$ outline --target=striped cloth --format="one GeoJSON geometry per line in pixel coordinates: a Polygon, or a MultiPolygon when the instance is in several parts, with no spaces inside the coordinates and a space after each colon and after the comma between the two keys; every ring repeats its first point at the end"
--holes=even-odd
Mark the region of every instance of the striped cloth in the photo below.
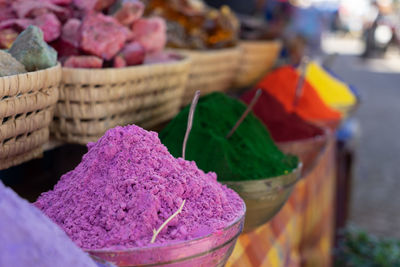
{"type": "Polygon", "coordinates": [[[331,140],[326,150],[324,151],[314,169],[297,184],[289,200],[278,214],[268,223],[251,232],[240,236],[232,255],[226,266],[230,267],[257,266],[279,267],[284,266],[312,266],[323,267],[331,265],[331,252],[333,239],[334,219],[335,167],[334,162],[335,140],[331,140]]]}

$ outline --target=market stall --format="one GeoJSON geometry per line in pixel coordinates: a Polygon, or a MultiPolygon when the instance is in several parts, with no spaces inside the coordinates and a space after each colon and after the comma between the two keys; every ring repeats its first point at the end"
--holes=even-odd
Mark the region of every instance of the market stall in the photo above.
{"type": "Polygon", "coordinates": [[[0,207],[0,227],[10,228],[13,220],[21,221],[15,231],[0,231],[0,265],[26,266],[30,261],[46,267],[54,260],[45,254],[60,255],[60,265],[105,266],[286,266],[331,266],[334,237],[337,166],[335,162],[337,128],[358,106],[358,98],[343,81],[338,80],[316,62],[303,61],[300,66],[275,65],[283,42],[258,32],[264,25],[247,21],[247,30],[256,24],[256,31],[244,34],[235,13],[225,6],[217,10],[197,1],[107,1],[83,1],[23,2],[0,2],[5,18],[0,23],[0,47],[9,49],[0,51],[0,207]],[[51,235],[57,235],[56,246],[49,246],[51,235]],[[22,221],[32,219],[32,227],[22,221]],[[24,211],[17,215],[13,206],[24,211]],[[31,245],[35,252],[25,254],[31,245]]]}

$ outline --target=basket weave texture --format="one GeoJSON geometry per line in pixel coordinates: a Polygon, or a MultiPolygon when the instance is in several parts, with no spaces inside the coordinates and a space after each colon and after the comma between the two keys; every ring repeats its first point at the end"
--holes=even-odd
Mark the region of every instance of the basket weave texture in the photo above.
{"type": "Polygon", "coordinates": [[[95,69],[85,69],[63,68],[62,81],[60,87],[60,97],[56,108],[55,117],[50,130],[55,134],[56,138],[67,142],[84,144],[95,141],[109,129],[118,125],[123,125],[134,123],[146,128],[150,127],[169,119],[176,115],[180,108],[183,91],[187,80],[190,60],[186,58],[181,60],[172,62],[135,66],[123,68],[95,69]]]}
{"type": "Polygon", "coordinates": [[[49,126],[52,120],[54,110],[59,94],[58,86],[61,79],[61,68],[58,64],[57,66],[43,70],[3,77],[0,77],[0,169],[5,169],[17,165],[34,158],[41,156],[43,150],[42,146],[49,140],[49,126]]]}
{"type": "Polygon", "coordinates": [[[272,41],[241,41],[239,46],[242,50],[239,69],[234,84],[233,88],[242,88],[250,86],[257,82],[259,79],[273,67],[279,55],[281,48],[281,42],[277,40],[272,41]]]}
{"type": "Polygon", "coordinates": [[[176,49],[173,51],[178,51],[189,56],[191,60],[191,64],[190,68],[189,77],[182,100],[182,107],[190,103],[196,90],[200,90],[202,95],[205,95],[212,92],[219,91],[225,92],[231,87],[235,79],[239,65],[239,61],[241,50],[237,47],[231,48],[207,51],[197,51],[176,49]]]}

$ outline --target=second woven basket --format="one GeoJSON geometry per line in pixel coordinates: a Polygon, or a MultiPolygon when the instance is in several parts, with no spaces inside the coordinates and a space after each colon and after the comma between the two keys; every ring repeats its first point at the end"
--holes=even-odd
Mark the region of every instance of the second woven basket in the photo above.
{"type": "Polygon", "coordinates": [[[236,88],[242,88],[250,86],[257,82],[261,77],[273,67],[279,55],[281,48],[281,41],[277,40],[272,41],[241,41],[239,46],[242,51],[240,59],[240,64],[238,72],[233,87],[236,88]]]}
{"type": "Polygon", "coordinates": [[[107,130],[118,125],[123,125],[134,123],[146,128],[154,126],[173,117],[179,112],[183,91],[187,80],[189,67],[189,59],[184,59],[171,62],[121,68],[99,69],[85,69],[63,68],[62,82],[60,89],[60,95],[51,129],[57,138],[68,142],[84,144],[97,140],[107,130]]]}
{"type": "Polygon", "coordinates": [[[176,49],[173,51],[178,51],[189,56],[191,61],[189,76],[187,84],[183,95],[182,106],[184,106],[190,103],[196,90],[200,90],[202,95],[217,91],[227,91],[234,81],[239,64],[239,59],[241,51],[238,47],[233,48],[228,48],[216,50],[203,51],[187,50],[176,49]]]}

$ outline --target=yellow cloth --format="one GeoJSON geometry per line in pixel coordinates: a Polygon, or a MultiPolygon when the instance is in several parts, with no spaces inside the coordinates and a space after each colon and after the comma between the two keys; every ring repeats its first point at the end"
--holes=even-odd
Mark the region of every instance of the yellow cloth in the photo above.
{"type": "Polygon", "coordinates": [[[334,108],[342,107],[346,107],[353,106],[356,102],[356,98],[355,96],[347,85],[331,75],[315,62],[310,62],[307,67],[306,74],[306,78],[316,90],[319,95],[323,100],[326,104],[334,108]]]}

